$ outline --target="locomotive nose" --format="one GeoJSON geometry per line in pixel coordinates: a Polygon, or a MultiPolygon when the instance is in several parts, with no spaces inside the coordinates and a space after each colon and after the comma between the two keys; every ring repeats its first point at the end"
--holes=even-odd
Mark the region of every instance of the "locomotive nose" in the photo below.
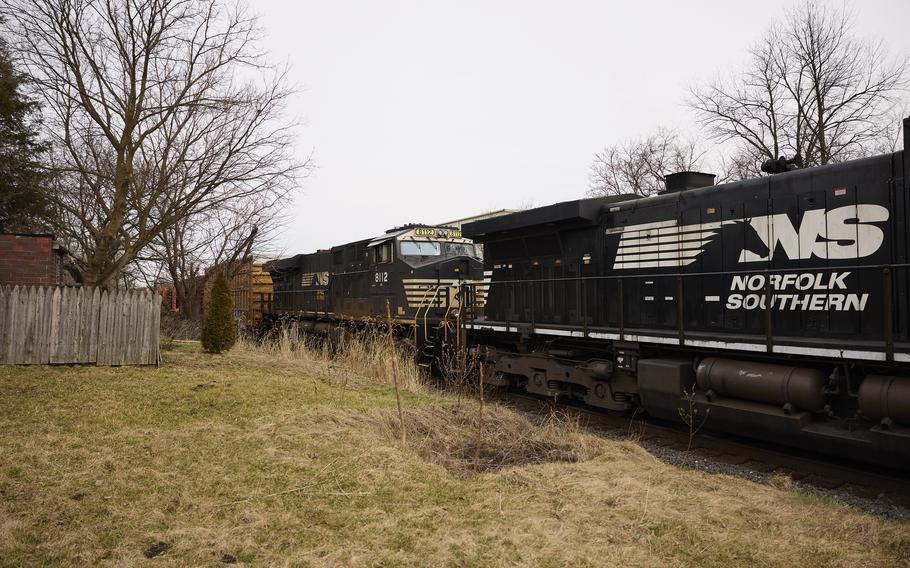
{"type": "Polygon", "coordinates": [[[458,257],[449,260],[441,264],[438,268],[440,278],[454,279],[461,280],[469,279],[471,275],[470,257],[458,257]]]}
{"type": "Polygon", "coordinates": [[[456,274],[456,276],[459,280],[463,280],[467,278],[469,274],[469,262],[467,258],[460,258],[458,264],[453,269],[456,274]]]}

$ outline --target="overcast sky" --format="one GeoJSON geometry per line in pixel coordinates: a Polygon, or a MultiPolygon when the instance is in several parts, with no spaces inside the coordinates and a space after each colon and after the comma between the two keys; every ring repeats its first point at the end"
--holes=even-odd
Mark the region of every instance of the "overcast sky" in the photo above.
{"type": "MultiPolygon", "coordinates": [[[[312,154],[318,169],[302,184],[280,242],[285,254],[307,252],[379,234],[394,226],[410,222],[437,223],[494,209],[547,204],[584,196],[592,154],[604,146],[646,133],[662,124],[685,132],[698,128],[683,102],[690,85],[741,64],[750,45],[793,2],[784,0],[738,1],[466,1],[305,1],[255,0],[249,5],[260,14],[272,60],[290,63],[293,82],[301,89],[289,110],[306,124],[300,131],[299,154],[312,154]]],[[[884,39],[892,54],[910,54],[910,0],[871,0],[845,4],[855,15],[858,34],[884,39]]]]}

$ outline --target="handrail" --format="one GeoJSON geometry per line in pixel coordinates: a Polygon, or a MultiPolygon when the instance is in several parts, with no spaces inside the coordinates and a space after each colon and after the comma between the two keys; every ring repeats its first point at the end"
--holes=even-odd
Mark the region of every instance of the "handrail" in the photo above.
{"type": "Polygon", "coordinates": [[[458,301],[458,308],[456,312],[454,329],[455,333],[455,340],[456,350],[460,350],[461,335],[460,330],[461,322],[460,324],[462,310],[465,303],[462,297],[463,290],[462,287],[462,282],[459,283],[456,289],[455,295],[458,301]]]}
{"type": "Polygon", "coordinates": [[[428,304],[424,312],[424,323],[423,327],[424,333],[424,340],[428,341],[429,339],[427,331],[427,321],[428,313],[430,308],[435,302],[438,296],[439,290],[442,287],[438,285],[434,287],[435,292],[431,300],[428,304]]]}
{"type": "MultiPolygon", "coordinates": [[[[419,317],[420,311],[424,305],[427,295],[430,291],[434,289],[434,286],[428,286],[425,290],[420,302],[415,312],[414,323],[414,339],[416,344],[417,338],[417,324],[419,317]]],[[[428,312],[429,307],[427,307],[428,312]]],[[[438,286],[435,287],[438,288],[438,286]]]]}
{"type": "MultiPolygon", "coordinates": [[[[442,322],[443,328],[444,342],[448,343],[448,318],[452,308],[451,296],[448,293],[451,288],[450,286],[446,286],[447,292],[448,299],[446,300],[448,305],[442,322]]],[[[458,289],[456,287],[456,295],[458,289]]]]}
{"type": "MultiPolygon", "coordinates": [[[[855,273],[880,271],[883,312],[881,331],[881,340],[886,362],[894,361],[895,325],[893,281],[897,274],[896,269],[907,271],[910,267],[910,262],[887,264],[844,265],[813,267],[795,267],[771,269],[748,269],[731,271],[693,272],[686,273],[676,272],[595,276],[591,275],[564,278],[501,280],[492,280],[488,282],[465,282],[464,285],[476,292],[477,286],[486,286],[489,291],[499,284],[509,289],[527,284],[544,283],[554,286],[563,283],[597,281],[615,282],[618,286],[618,326],[620,341],[625,337],[625,324],[623,282],[630,279],[676,279],[676,316],[675,335],[680,346],[687,344],[686,333],[690,328],[685,323],[682,301],[685,297],[683,282],[686,277],[714,277],[746,274],[750,276],[795,273],[812,273],[825,274],[839,271],[855,273]]],[[[772,352],[775,344],[775,324],[771,299],[772,291],[771,278],[766,278],[761,289],[752,291],[764,295],[764,305],[756,306],[764,316],[764,329],[766,352],[772,352]]],[[[534,305],[532,302],[531,322],[532,330],[535,323],[534,305]]],[[[582,323],[587,336],[587,313],[582,323]]],[[[587,290],[585,290],[584,311],[587,312],[587,290]]]]}
{"type": "Polygon", "coordinates": [[[567,282],[597,280],[620,280],[638,278],[664,278],[673,277],[718,276],[747,274],[752,275],[797,272],[860,270],[882,269],[889,268],[910,268],[910,263],[896,263],[894,264],[857,265],[844,265],[821,267],[798,267],[771,269],[746,269],[734,271],[684,272],[653,273],[613,275],[583,276],[560,278],[548,278],[509,280],[502,280],[486,282],[466,282],[469,286],[489,285],[507,283],[514,283],[567,282]]]}

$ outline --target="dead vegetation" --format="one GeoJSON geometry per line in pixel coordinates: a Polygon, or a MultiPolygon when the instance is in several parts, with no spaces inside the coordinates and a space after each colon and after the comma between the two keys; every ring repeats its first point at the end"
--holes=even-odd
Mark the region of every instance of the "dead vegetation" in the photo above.
{"type": "MultiPolygon", "coordinates": [[[[361,380],[394,387],[399,380],[403,389],[418,393],[433,393],[446,398],[444,403],[402,410],[396,388],[396,414],[382,410],[371,417],[376,426],[392,440],[397,440],[425,460],[460,475],[498,470],[509,467],[550,462],[574,462],[586,460],[598,451],[592,437],[584,435],[580,415],[553,407],[536,416],[528,416],[501,405],[488,405],[478,412],[479,394],[477,380],[481,365],[477,354],[466,350],[448,353],[441,365],[444,376],[443,382],[430,381],[414,363],[413,354],[406,345],[392,341],[385,331],[375,327],[357,334],[340,333],[331,341],[325,337],[304,334],[292,328],[284,328],[262,343],[247,342],[245,349],[254,352],[264,351],[286,359],[329,362],[344,369],[357,370],[361,380]]],[[[349,378],[345,377],[341,384],[349,386],[349,378]]]]}
{"type": "Polygon", "coordinates": [[[689,389],[683,388],[683,399],[686,405],[677,409],[680,418],[688,429],[688,441],[686,451],[691,450],[695,435],[699,432],[706,423],[710,409],[705,410],[702,415],[695,402],[695,397],[696,385],[693,383],[689,389]]]}
{"type": "MultiPolygon", "coordinates": [[[[372,423],[391,440],[397,440],[425,460],[460,475],[476,472],[496,471],[508,467],[550,462],[575,462],[587,459],[598,451],[590,436],[584,435],[580,416],[551,406],[547,412],[531,417],[502,405],[491,405],[478,413],[479,392],[476,380],[480,367],[479,357],[470,351],[451,352],[442,363],[444,382],[430,381],[414,363],[413,354],[407,346],[390,340],[383,330],[376,328],[356,334],[340,333],[333,339],[300,333],[292,328],[284,328],[262,343],[247,342],[244,347],[247,351],[274,354],[284,359],[330,363],[337,368],[358,371],[360,385],[371,382],[384,386],[394,386],[398,380],[403,389],[415,393],[433,393],[444,398],[444,403],[403,409],[396,390],[397,414],[383,410],[371,416],[372,423]]],[[[350,377],[346,375],[341,382],[344,387],[350,386],[350,377]]]]}
{"type": "Polygon", "coordinates": [[[352,380],[361,384],[376,384],[384,386],[394,386],[396,379],[401,389],[416,393],[425,392],[427,383],[426,378],[414,362],[413,351],[404,343],[390,343],[387,334],[379,327],[369,327],[354,334],[338,328],[331,337],[306,333],[292,325],[275,331],[261,341],[245,338],[238,342],[238,346],[243,352],[264,353],[286,361],[300,361],[330,365],[346,371],[342,373],[345,384],[352,380]]]}
{"type": "MultiPolygon", "coordinates": [[[[893,566],[910,561],[910,531],[905,523],[877,519],[832,500],[806,499],[781,480],[772,486],[662,464],[632,441],[614,441],[590,434],[576,416],[557,409],[530,417],[494,402],[485,406],[478,469],[474,474],[478,401],[441,392],[412,374],[413,388],[400,391],[407,439],[401,443],[395,395],[379,343],[335,347],[339,356],[332,360],[330,346],[256,349],[247,345],[218,357],[199,353],[197,346],[179,342],[160,369],[51,367],[0,368],[0,456],[0,565],[135,565],[151,554],[160,566],[215,565],[226,560],[242,565],[373,566],[729,566],[893,566]]],[[[412,371],[399,359],[404,376],[412,371]]]]}
{"type": "Polygon", "coordinates": [[[201,330],[201,324],[198,320],[174,314],[166,313],[161,315],[160,336],[160,340],[161,350],[170,351],[174,349],[178,341],[193,340],[198,340],[201,330]]]}
{"type": "Polygon", "coordinates": [[[465,400],[477,397],[478,378],[481,364],[480,359],[476,351],[472,350],[454,350],[444,352],[440,364],[440,368],[443,378],[443,383],[447,391],[455,396],[457,404],[461,404],[465,400]]]}
{"type": "MultiPolygon", "coordinates": [[[[488,405],[485,410],[482,429],[476,407],[446,403],[409,408],[404,412],[404,420],[408,430],[408,449],[427,461],[458,475],[467,475],[474,472],[491,472],[506,468],[551,462],[578,462],[587,460],[605,451],[605,446],[600,440],[584,433],[579,416],[556,409],[531,417],[499,404],[488,405]],[[479,459],[475,468],[475,451],[479,447],[479,459]],[[478,431],[481,439],[477,445],[478,431]]],[[[375,416],[376,423],[389,440],[399,439],[397,417],[388,413],[375,416]]]]}

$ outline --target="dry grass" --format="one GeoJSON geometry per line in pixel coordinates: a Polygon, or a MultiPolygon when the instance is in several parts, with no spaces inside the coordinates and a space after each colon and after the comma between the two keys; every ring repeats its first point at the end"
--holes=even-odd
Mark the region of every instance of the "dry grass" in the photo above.
{"type": "Polygon", "coordinates": [[[386,386],[382,362],[368,349],[344,356],[360,365],[356,371],[305,350],[263,353],[246,347],[222,356],[201,354],[180,343],[161,369],[40,368],[0,367],[0,566],[132,565],[147,562],[170,566],[217,565],[223,557],[251,565],[306,566],[731,566],[892,566],[910,563],[909,525],[876,519],[837,503],[802,498],[792,490],[673,468],[654,459],[634,443],[609,441],[586,433],[582,425],[558,415],[529,419],[492,404],[486,417],[481,474],[468,474],[475,406],[434,392],[415,379],[414,390],[402,393],[408,437],[404,447],[398,440],[394,393],[386,386]],[[164,552],[150,561],[142,553],[161,542],[164,552]]]}
{"type": "Polygon", "coordinates": [[[329,364],[331,368],[343,367],[345,379],[360,380],[359,385],[365,382],[389,386],[393,386],[393,372],[397,373],[398,384],[401,388],[415,392],[424,392],[426,384],[426,379],[419,368],[413,364],[413,352],[403,344],[398,344],[392,349],[387,336],[380,328],[373,327],[354,335],[343,331],[331,342],[320,336],[300,334],[286,328],[281,329],[260,343],[241,338],[237,349],[247,352],[268,354],[285,361],[302,361],[312,363],[329,364]],[[351,378],[348,372],[353,370],[357,376],[351,378]]]}
{"type": "MultiPolygon", "coordinates": [[[[463,475],[475,472],[495,471],[510,467],[551,462],[577,462],[589,459],[607,450],[609,446],[601,440],[584,432],[577,416],[556,410],[532,418],[501,405],[486,406],[479,446],[479,461],[475,465],[475,450],[477,446],[478,414],[476,408],[447,402],[442,404],[431,404],[409,409],[405,412],[408,448],[428,462],[442,466],[452,473],[463,475]]],[[[389,441],[400,438],[398,420],[387,413],[377,413],[376,422],[389,441]]]]}

